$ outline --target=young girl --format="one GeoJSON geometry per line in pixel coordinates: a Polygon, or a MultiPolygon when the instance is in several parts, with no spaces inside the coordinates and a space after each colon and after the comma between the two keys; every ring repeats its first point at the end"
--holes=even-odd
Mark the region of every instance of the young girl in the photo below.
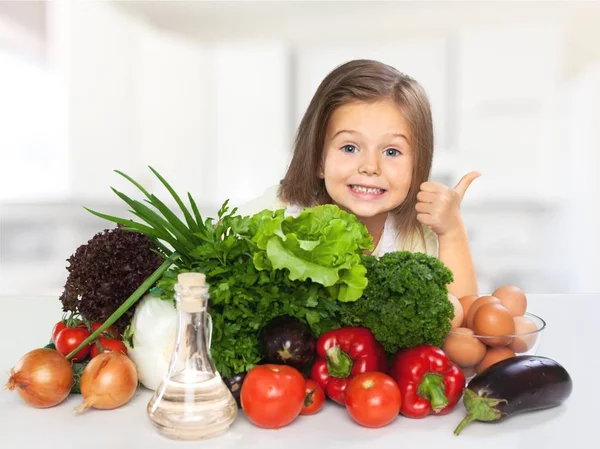
{"type": "Polygon", "coordinates": [[[464,176],[454,188],[428,181],[431,169],[434,145],[432,120],[429,102],[422,88],[415,80],[380,62],[369,60],[354,60],[337,67],[320,84],[299,126],[292,159],[281,185],[268,189],[263,196],[239,208],[239,214],[248,215],[267,209],[287,208],[287,214],[297,214],[305,207],[323,204],[335,204],[358,217],[373,237],[375,248],[372,254],[378,257],[390,251],[405,250],[424,253],[437,257],[453,272],[454,280],[448,287],[450,292],[459,298],[479,292],[465,228],[460,212],[460,204],[466,190],[479,173],[472,172],[464,176]]]}

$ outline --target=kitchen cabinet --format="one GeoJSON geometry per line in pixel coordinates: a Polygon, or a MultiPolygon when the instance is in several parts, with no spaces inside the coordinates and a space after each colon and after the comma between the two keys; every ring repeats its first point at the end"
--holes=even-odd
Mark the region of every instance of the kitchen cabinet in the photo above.
{"type": "Polygon", "coordinates": [[[68,98],[70,190],[72,197],[108,201],[117,199],[109,187],[113,186],[131,192],[131,185],[114,173],[115,168],[124,171],[151,191],[164,191],[147,166],[152,165],[181,193],[191,192],[198,201],[207,200],[218,205],[228,198],[234,201],[246,201],[263,192],[265,184],[277,182],[284,172],[290,149],[289,74],[289,57],[287,48],[283,43],[241,42],[231,41],[203,42],[162,30],[128,16],[110,5],[95,3],[82,5],[78,4],[63,12],[58,7],[52,24],[69,38],[61,39],[59,33],[53,41],[54,57],[60,72],[67,81],[65,94],[68,98]]]}
{"type": "Polygon", "coordinates": [[[205,48],[196,42],[161,30],[122,13],[111,5],[100,2],[85,3],[71,2],[67,5],[59,2],[49,10],[49,60],[61,80],[67,115],[69,188],[65,200],[90,199],[96,201],[118,201],[109,186],[130,192],[135,191],[129,183],[113,171],[120,169],[153,191],[161,185],[146,166],[151,165],[167,178],[183,191],[202,193],[202,177],[196,173],[202,166],[202,155],[206,133],[203,114],[207,112],[206,89],[205,48]]]}
{"type": "Polygon", "coordinates": [[[267,187],[278,183],[284,175],[291,154],[292,136],[290,102],[290,54],[287,46],[281,43],[252,43],[229,42],[216,44],[211,47],[211,68],[208,74],[211,93],[206,106],[210,113],[207,117],[210,134],[203,149],[207,162],[198,172],[206,178],[206,198],[220,206],[228,198],[232,204],[241,204],[262,194],[267,187]]]}
{"type": "Polygon", "coordinates": [[[562,270],[566,266],[573,267],[571,271],[573,290],[592,293],[600,291],[600,260],[598,256],[600,248],[600,200],[600,180],[599,176],[600,166],[600,60],[584,70],[568,84],[565,90],[565,119],[567,131],[566,144],[568,156],[564,158],[563,171],[560,181],[568,199],[564,203],[562,218],[562,232],[565,242],[564,256],[560,262],[562,270]]]}
{"type": "Polygon", "coordinates": [[[209,48],[178,36],[158,31],[144,30],[137,42],[135,70],[137,74],[137,81],[132,87],[134,95],[133,131],[135,135],[135,143],[130,152],[132,170],[139,176],[138,181],[164,200],[171,197],[147,166],[151,166],[159,171],[179,194],[185,196],[188,191],[199,200],[205,193],[205,178],[202,174],[206,164],[206,142],[209,132],[210,105],[209,101],[211,88],[208,84],[211,66],[209,48]]]}
{"type": "Polygon", "coordinates": [[[136,147],[135,120],[136,109],[134,88],[137,78],[135,67],[137,59],[137,39],[144,29],[128,18],[97,2],[58,2],[49,19],[49,45],[50,61],[62,81],[63,94],[65,98],[67,123],[67,139],[69,151],[69,198],[111,199],[115,196],[109,187],[122,188],[125,184],[113,172],[116,168],[135,176],[139,174],[134,156],[136,147]]]}

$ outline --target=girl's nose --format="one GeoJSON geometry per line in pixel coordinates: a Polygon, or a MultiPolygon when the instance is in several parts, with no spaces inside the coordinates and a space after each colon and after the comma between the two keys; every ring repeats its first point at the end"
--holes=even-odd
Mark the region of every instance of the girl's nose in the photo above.
{"type": "Polygon", "coordinates": [[[375,155],[367,155],[361,162],[359,169],[359,173],[370,176],[376,175],[380,174],[379,164],[375,155]]]}

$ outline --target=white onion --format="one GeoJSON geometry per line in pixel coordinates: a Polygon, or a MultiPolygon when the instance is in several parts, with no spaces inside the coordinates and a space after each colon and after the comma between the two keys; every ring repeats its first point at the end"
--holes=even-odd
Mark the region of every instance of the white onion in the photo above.
{"type": "Polygon", "coordinates": [[[128,355],[136,365],[139,381],[145,387],[151,390],[156,390],[163,378],[167,374],[174,347],[177,329],[177,311],[172,301],[163,300],[151,294],[147,294],[140,300],[131,323],[131,329],[133,333],[133,348],[128,346],[128,355]]]}

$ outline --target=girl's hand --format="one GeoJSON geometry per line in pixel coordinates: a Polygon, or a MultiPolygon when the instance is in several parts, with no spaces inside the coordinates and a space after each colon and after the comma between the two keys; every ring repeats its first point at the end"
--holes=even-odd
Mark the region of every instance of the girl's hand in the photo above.
{"type": "Polygon", "coordinates": [[[474,171],[464,175],[454,188],[450,188],[440,183],[432,182],[424,182],[420,187],[420,191],[417,196],[417,200],[416,209],[418,213],[417,218],[419,222],[428,226],[439,236],[445,235],[457,230],[461,230],[463,226],[462,219],[460,213],[460,205],[465,194],[472,181],[482,175],[478,172],[474,171]]]}

